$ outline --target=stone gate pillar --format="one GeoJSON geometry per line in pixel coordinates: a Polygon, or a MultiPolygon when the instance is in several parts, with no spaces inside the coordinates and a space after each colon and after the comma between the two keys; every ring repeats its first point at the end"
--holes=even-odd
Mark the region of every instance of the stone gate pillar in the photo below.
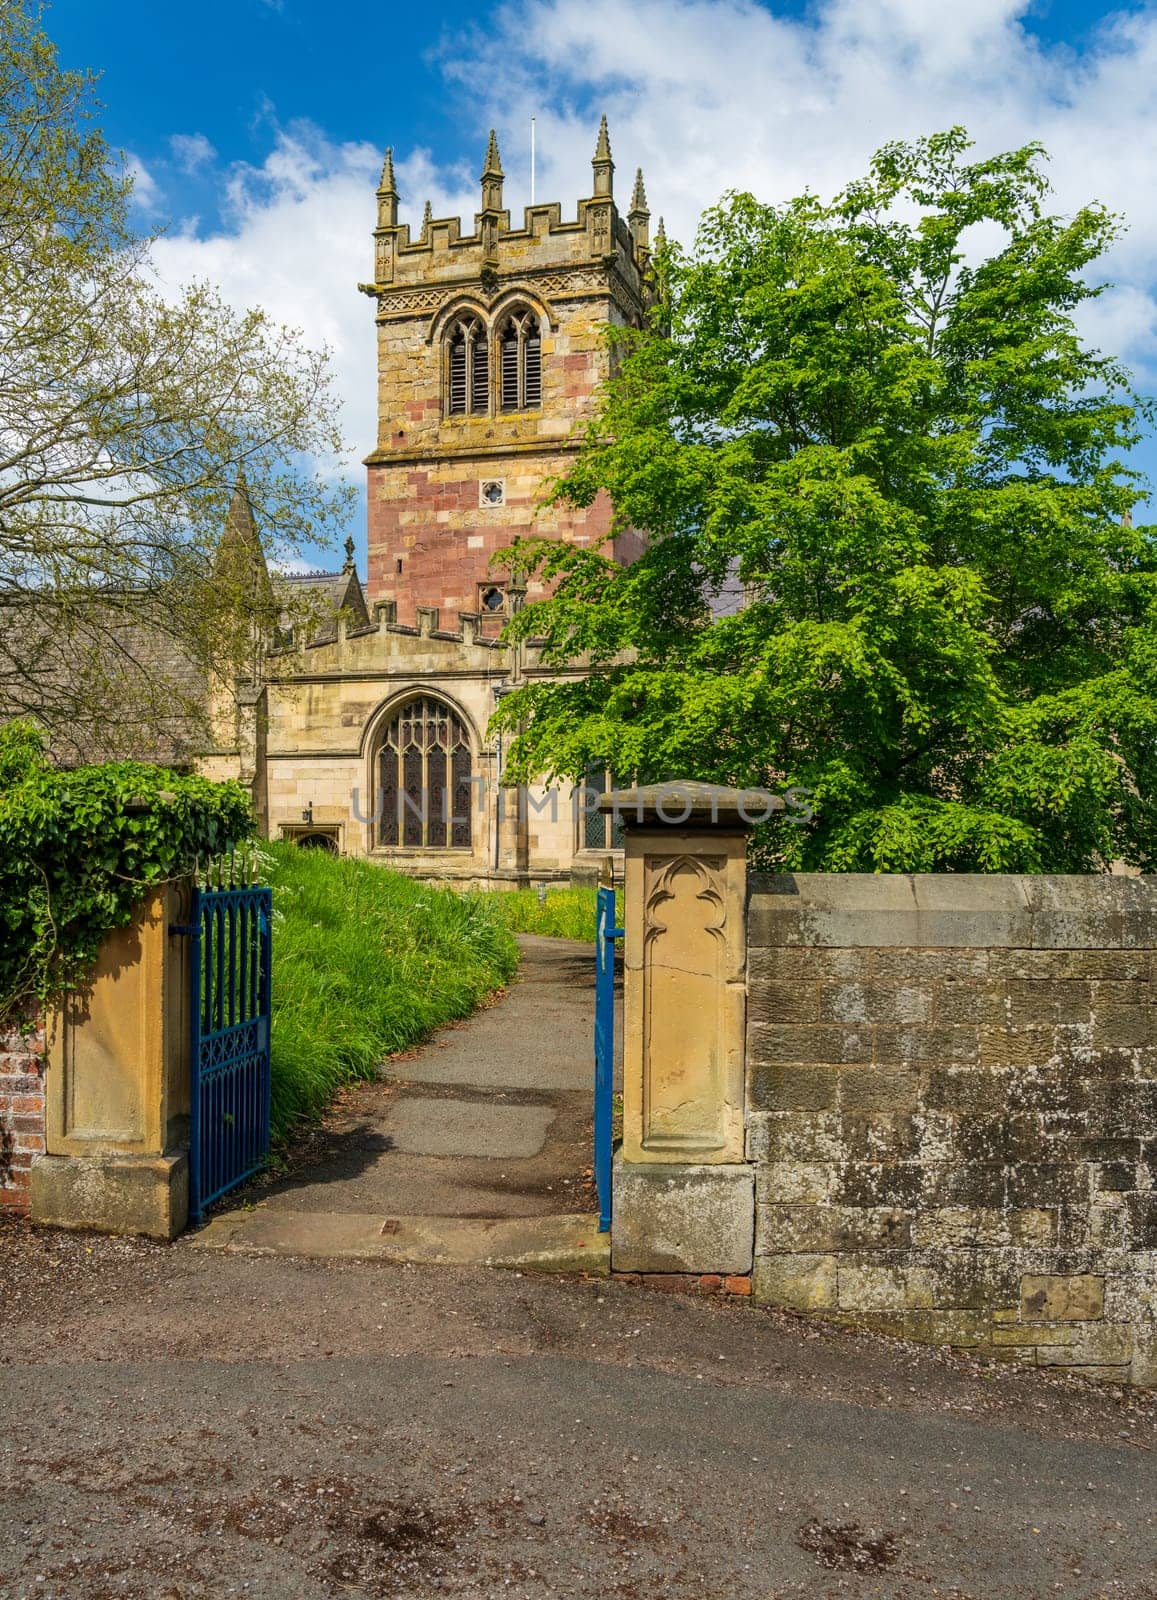
{"type": "Polygon", "coordinates": [[[60,1001],[47,1020],[46,1153],[35,1158],[31,1172],[31,1215],[34,1223],[170,1239],[185,1228],[188,1214],[189,1043],[189,966],[186,942],[170,936],[170,927],[187,921],[190,884],[183,880],[152,890],[141,902],[131,923],[106,936],[86,987],[60,1001]]]}
{"type": "Polygon", "coordinates": [[[625,953],[623,1137],[613,1170],[612,1266],[616,1271],[745,1274],[751,1270],[754,1226],[754,1175],[745,1160],[746,849],[748,829],[768,800],[717,786],[676,781],[653,787],[611,792],[601,808],[618,816],[625,826],[625,953]]]}

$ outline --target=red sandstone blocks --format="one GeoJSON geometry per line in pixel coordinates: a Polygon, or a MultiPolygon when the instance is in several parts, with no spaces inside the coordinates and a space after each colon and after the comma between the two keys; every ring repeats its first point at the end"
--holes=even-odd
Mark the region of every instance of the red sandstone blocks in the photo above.
{"type": "MultiPolygon", "coordinates": [[[[369,528],[368,597],[371,602],[385,597],[386,590],[398,601],[398,621],[411,623],[417,606],[440,606],[449,612],[475,608],[477,586],[490,578],[489,564],[493,553],[509,544],[517,532],[531,530],[586,543],[611,531],[611,507],[603,494],[590,509],[561,512],[537,507],[538,486],[565,468],[567,459],[553,442],[545,443],[542,456],[486,456],[461,463],[462,476],[438,480],[433,459],[429,469],[376,466],[369,468],[369,528]],[[507,479],[507,506],[492,513],[478,506],[478,483],[490,475],[507,479]],[[467,539],[482,536],[483,544],[469,549],[467,539]],[[395,570],[398,557],[403,557],[403,572],[395,570]]],[[[619,540],[615,550],[628,557],[638,551],[619,540]]]]}

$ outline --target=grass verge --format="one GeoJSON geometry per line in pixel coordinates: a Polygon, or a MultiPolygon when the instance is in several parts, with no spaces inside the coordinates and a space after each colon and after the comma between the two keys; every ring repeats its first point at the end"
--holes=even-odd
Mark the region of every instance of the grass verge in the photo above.
{"type": "Polygon", "coordinates": [[[513,933],[526,933],[594,942],[596,911],[596,890],[592,888],[549,889],[544,903],[540,904],[537,889],[479,894],[472,896],[493,906],[505,927],[513,933]]]}
{"type": "Polygon", "coordinates": [[[445,1022],[468,1015],[488,994],[511,979],[519,956],[511,933],[484,896],[464,896],[361,861],[275,843],[263,847],[271,859],[269,878],[273,888],[272,1057],[272,1118],[274,1139],[284,1139],[295,1126],[317,1115],[343,1083],[372,1076],[384,1056],[413,1045],[445,1022]]]}

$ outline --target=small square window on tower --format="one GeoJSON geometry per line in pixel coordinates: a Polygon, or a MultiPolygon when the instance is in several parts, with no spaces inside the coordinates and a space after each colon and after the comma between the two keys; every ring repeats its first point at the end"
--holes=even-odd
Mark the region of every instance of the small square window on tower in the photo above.
{"type": "Polygon", "coordinates": [[[505,480],[497,479],[481,480],[479,494],[479,503],[482,508],[502,507],[506,500],[506,489],[505,480]]]}
{"type": "Polygon", "coordinates": [[[493,615],[503,612],[506,606],[506,599],[504,587],[498,584],[480,585],[479,594],[479,611],[493,615]]]}

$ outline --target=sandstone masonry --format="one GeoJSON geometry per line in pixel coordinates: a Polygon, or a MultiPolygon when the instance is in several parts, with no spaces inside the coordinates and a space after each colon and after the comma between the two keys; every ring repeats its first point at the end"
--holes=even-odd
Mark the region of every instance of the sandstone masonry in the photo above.
{"type": "MultiPolygon", "coordinates": [[[[614,167],[604,118],[592,164],[592,194],[579,200],[574,220],[564,220],[558,202],[527,206],[518,227],[503,203],[503,173],[493,133],[483,167],[480,211],[467,232],[458,218],[436,219],[427,213],[417,237],[398,218],[399,200],[389,151],[379,184],[373,282],[360,286],[377,301],[379,433],[375,450],[368,457],[369,597],[397,604],[399,621],[413,623],[418,607],[438,606],[448,613],[478,611],[493,555],[524,533],[590,544],[611,531],[611,507],[603,494],[588,508],[543,505],[547,485],[566,471],[611,367],[606,327],[639,326],[650,299],[649,215],[640,173],[625,219],[612,196],[614,167]],[[530,319],[538,345],[539,379],[508,393],[502,335],[512,319],[530,319]],[[451,347],[465,329],[472,348],[472,376],[455,399],[451,347]]],[[[630,560],[640,547],[633,534],[619,533],[613,543],[617,559],[630,560]]],[[[544,591],[532,582],[530,598],[544,591]]]]}
{"type": "Polygon", "coordinates": [[[754,1298],[905,1337],[975,1349],[996,1357],[1157,1384],[1157,1013],[1154,1009],[1157,890],[1150,881],[1124,878],[798,875],[753,880],[748,919],[747,1152],[756,1174],[754,1298]]]}

